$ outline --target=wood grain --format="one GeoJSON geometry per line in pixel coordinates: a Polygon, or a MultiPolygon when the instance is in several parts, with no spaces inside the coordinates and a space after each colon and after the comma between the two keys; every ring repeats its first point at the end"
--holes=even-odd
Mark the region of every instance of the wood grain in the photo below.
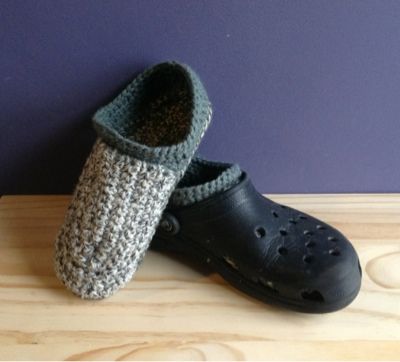
{"type": "Polygon", "coordinates": [[[287,311],[257,302],[230,287],[218,275],[175,257],[149,252],[134,280],[124,289],[111,298],[98,302],[80,300],[65,290],[54,276],[52,262],[52,243],[63,219],[70,196],[5,196],[0,199],[0,359],[18,359],[47,360],[51,359],[80,360],[131,360],[135,359],[238,360],[244,359],[297,360],[400,360],[400,195],[275,195],[271,198],[317,216],[339,228],[351,239],[359,253],[364,273],[362,291],[354,303],[343,311],[324,315],[308,315],[287,311]]]}

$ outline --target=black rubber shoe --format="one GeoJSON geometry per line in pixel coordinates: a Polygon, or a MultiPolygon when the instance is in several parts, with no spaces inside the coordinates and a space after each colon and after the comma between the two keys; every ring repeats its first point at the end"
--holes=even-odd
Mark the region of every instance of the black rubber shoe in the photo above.
{"type": "Polygon", "coordinates": [[[361,278],[361,271],[357,254],[350,242],[337,230],[313,217],[291,208],[276,203],[264,197],[255,189],[247,175],[243,172],[239,183],[227,190],[216,194],[204,200],[188,206],[177,207],[169,204],[164,214],[151,245],[154,250],[179,252],[208,264],[225,279],[239,290],[262,301],[306,313],[323,313],[335,311],[345,307],[353,301],[360,290],[361,278]]]}

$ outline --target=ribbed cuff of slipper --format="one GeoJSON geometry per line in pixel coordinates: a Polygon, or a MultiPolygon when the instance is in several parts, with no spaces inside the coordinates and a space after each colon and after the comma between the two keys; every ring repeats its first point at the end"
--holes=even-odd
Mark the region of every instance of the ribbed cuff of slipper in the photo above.
{"type": "Polygon", "coordinates": [[[238,164],[233,164],[209,161],[196,157],[192,161],[182,179],[173,192],[170,198],[169,204],[175,206],[184,206],[193,204],[201,201],[221,192],[228,190],[240,181],[242,173],[241,169],[238,164]]]}
{"type": "Polygon", "coordinates": [[[83,298],[98,299],[110,296],[131,279],[144,255],[171,194],[187,168],[210,121],[211,107],[204,89],[196,74],[188,67],[173,62],[158,65],[143,72],[111,103],[98,111],[94,117],[94,124],[99,136],[85,165],[76,188],[63,225],[55,241],[55,270],[58,277],[70,290],[83,298]]]}

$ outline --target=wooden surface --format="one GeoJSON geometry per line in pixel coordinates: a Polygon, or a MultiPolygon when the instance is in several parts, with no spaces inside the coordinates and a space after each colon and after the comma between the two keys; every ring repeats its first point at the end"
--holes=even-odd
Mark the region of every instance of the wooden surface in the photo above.
{"type": "Polygon", "coordinates": [[[122,360],[141,359],[178,359],[201,360],[205,359],[340,360],[400,360],[400,195],[274,195],[273,199],[308,212],[334,225],[344,232],[354,244],[359,253],[364,274],[362,291],[354,303],[343,311],[324,315],[308,315],[287,311],[259,303],[234,290],[216,275],[181,260],[150,251],[135,278],[126,288],[107,300],[97,302],[81,300],[68,292],[54,276],[52,264],[52,244],[65,212],[69,196],[5,196],[0,199],[0,359],[50,359],[85,360],[114,359],[122,360]]]}

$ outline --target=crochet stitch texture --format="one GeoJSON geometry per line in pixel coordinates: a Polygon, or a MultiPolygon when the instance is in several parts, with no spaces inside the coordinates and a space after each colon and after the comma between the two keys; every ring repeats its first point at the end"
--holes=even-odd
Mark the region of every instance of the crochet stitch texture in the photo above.
{"type": "Polygon", "coordinates": [[[213,195],[227,190],[239,183],[242,171],[239,165],[219,162],[209,161],[195,156],[183,177],[171,195],[169,203],[176,206],[185,206],[204,200],[213,195]]]}
{"type": "Polygon", "coordinates": [[[55,241],[55,269],[57,277],[75,294],[88,299],[101,299],[112,295],[132,278],[150,243],[170,195],[185,172],[211,119],[211,106],[206,93],[196,74],[187,66],[172,62],[167,62],[152,67],[141,74],[112,102],[98,111],[94,117],[94,126],[99,136],[85,165],[77,185],[63,225],[55,241]]]}

